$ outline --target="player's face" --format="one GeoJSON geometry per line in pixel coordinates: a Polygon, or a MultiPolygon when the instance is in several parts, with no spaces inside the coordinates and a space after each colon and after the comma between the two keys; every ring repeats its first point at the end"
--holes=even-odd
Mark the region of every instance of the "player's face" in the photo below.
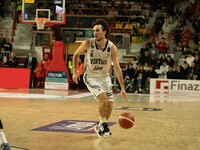
{"type": "Polygon", "coordinates": [[[102,30],[102,26],[100,25],[96,25],[93,27],[93,31],[94,37],[97,41],[100,41],[105,38],[106,31],[104,31],[102,30]]]}

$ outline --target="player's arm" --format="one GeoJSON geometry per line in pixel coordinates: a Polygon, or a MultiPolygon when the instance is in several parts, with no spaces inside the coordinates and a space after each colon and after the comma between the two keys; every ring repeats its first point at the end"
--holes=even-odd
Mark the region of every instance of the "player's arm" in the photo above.
{"type": "Polygon", "coordinates": [[[72,79],[77,85],[78,83],[78,79],[77,81],[78,77],[77,69],[78,63],[78,59],[80,55],[80,54],[84,54],[86,52],[89,45],[89,40],[86,40],[82,42],[82,43],[75,52],[73,56],[73,72],[72,79]]]}
{"type": "Polygon", "coordinates": [[[114,44],[111,48],[112,55],[112,59],[114,67],[115,72],[119,83],[121,87],[121,93],[125,98],[127,102],[128,100],[127,96],[124,85],[124,81],[122,72],[121,68],[119,64],[119,58],[117,48],[114,44]]]}

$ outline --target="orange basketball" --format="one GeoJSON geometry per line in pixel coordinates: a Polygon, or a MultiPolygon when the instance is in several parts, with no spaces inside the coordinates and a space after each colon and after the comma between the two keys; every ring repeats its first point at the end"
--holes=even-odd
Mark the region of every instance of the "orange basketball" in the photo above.
{"type": "Polygon", "coordinates": [[[135,122],[135,118],[129,113],[125,113],[127,112],[123,113],[119,116],[118,121],[119,124],[122,128],[127,129],[131,128],[134,124],[135,122]]]}

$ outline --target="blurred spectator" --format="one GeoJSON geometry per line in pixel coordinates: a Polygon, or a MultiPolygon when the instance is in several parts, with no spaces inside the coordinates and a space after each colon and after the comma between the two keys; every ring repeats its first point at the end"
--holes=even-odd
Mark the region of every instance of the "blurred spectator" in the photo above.
{"type": "Polygon", "coordinates": [[[147,34],[147,30],[145,26],[145,24],[141,23],[140,22],[139,31],[142,35],[142,38],[144,41],[147,34]]]}
{"type": "MultiPolygon", "coordinates": [[[[137,88],[136,93],[141,93],[142,91],[142,84],[143,86],[142,81],[142,76],[143,78],[142,73],[139,73],[136,79],[136,90],[137,88]]],[[[145,82],[146,82],[146,81],[145,80],[145,82]]]]}
{"type": "Polygon", "coordinates": [[[185,51],[187,51],[189,40],[190,39],[186,36],[184,37],[183,38],[181,41],[182,50],[185,51]]]}
{"type": "Polygon", "coordinates": [[[144,54],[144,56],[140,56],[140,57],[138,61],[140,64],[144,65],[146,63],[150,64],[150,59],[151,59],[149,54],[148,51],[145,51],[144,54]]]}
{"type": "Polygon", "coordinates": [[[151,45],[151,48],[150,46],[148,53],[149,51],[150,56],[153,56],[157,58],[158,60],[159,56],[159,51],[157,47],[156,48],[156,44],[154,41],[151,45]]]}
{"type": "Polygon", "coordinates": [[[167,75],[167,79],[175,79],[174,68],[169,66],[168,69],[167,75]]]}
{"type": "Polygon", "coordinates": [[[167,59],[166,54],[160,54],[160,57],[158,61],[158,68],[162,65],[164,61],[167,62],[167,59]]]}
{"type": "Polygon", "coordinates": [[[159,53],[166,53],[167,52],[167,48],[168,46],[166,42],[164,37],[163,36],[159,42],[158,41],[157,47],[159,51],[159,53]]]}
{"type": "Polygon", "coordinates": [[[151,30],[151,35],[155,40],[157,38],[159,34],[162,30],[163,25],[165,22],[165,18],[161,13],[156,19],[153,26],[151,30]]]}
{"type": "Polygon", "coordinates": [[[167,55],[167,65],[170,66],[174,66],[174,59],[170,56],[172,55],[167,55]]]}
{"type": "Polygon", "coordinates": [[[176,46],[176,50],[174,52],[174,60],[177,61],[180,59],[182,52],[180,47],[178,46],[176,46]]]}
{"type": "Polygon", "coordinates": [[[185,60],[183,64],[183,65],[180,66],[180,70],[183,74],[183,79],[187,79],[189,74],[189,66],[187,62],[185,60]]]}
{"type": "Polygon", "coordinates": [[[189,80],[191,78],[195,80],[197,79],[197,78],[200,74],[200,68],[198,68],[194,62],[192,62],[190,67],[189,68],[189,80]]]}
{"type": "Polygon", "coordinates": [[[143,68],[146,72],[149,71],[149,64],[146,62],[143,67],[143,68]]]}
{"type": "Polygon", "coordinates": [[[149,68],[149,70],[147,72],[147,79],[148,77],[153,78],[158,78],[158,74],[156,72],[154,68],[155,67],[150,65],[149,68]]]}
{"type": "Polygon", "coordinates": [[[186,62],[186,57],[185,53],[182,53],[181,56],[178,61],[178,66],[184,65],[183,64],[185,60],[186,62]]]}
{"type": "Polygon", "coordinates": [[[11,54],[13,47],[9,38],[6,38],[6,40],[4,44],[3,45],[3,49],[8,52],[8,50],[11,54]]]}
{"type": "Polygon", "coordinates": [[[129,18],[129,21],[125,24],[124,28],[127,29],[131,30],[130,31],[129,33],[131,36],[131,38],[134,32],[133,31],[133,24],[130,20],[129,18]]]}
{"type": "Polygon", "coordinates": [[[188,54],[186,58],[186,60],[189,65],[190,66],[192,65],[190,64],[194,61],[194,57],[193,57],[191,52],[188,52],[188,54]]]}
{"type": "Polygon", "coordinates": [[[3,46],[5,42],[6,44],[6,39],[4,37],[3,33],[0,33],[0,51],[3,46]]]}
{"type": "Polygon", "coordinates": [[[183,28],[183,29],[181,33],[182,37],[187,37],[188,43],[190,38],[191,37],[192,33],[190,26],[191,25],[185,25],[183,28]]]}
{"type": "Polygon", "coordinates": [[[160,67],[160,69],[162,73],[162,75],[166,75],[169,69],[169,66],[168,66],[166,61],[163,61],[163,63],[160,67]]]}
{"type": "Polygon", "coordinates": [[[48,70],[48,69],[50,65],[51,61],[48,54],[45,54],[44,57],[43,61],[42,59],[41,62],[42,70],[45,78],[46,75],[48,70]]]}
{"type": "Polygon", "coordinates": [[[125,88],[127,93],[133,93],[135,90],[134,83],[134,79],[131,80],[129,76],[126,76],[124,80],[124,82],[125,88]]]}
{"type": "Polygon", "coordinates": [[[192,72],[190,72],[187,79],[190,80],[196,80],[197,78],[196,79],[192,72]]]}
{"type": "Polygon", "coordinates": [[[30,76],[30,87],[29,85],[30,88],[35,87],[36,87],[34,71],[36,67],[38,62],[37,63],[37,58],[33,56],[33,54],[30,50],[28,54],[28,55],[25,59],[24,64],[24,68],[30,68],[31,71],[30,76]]]}
{"type": "Polygon", "coordinates": [[[11,52],[10,58],[8,59],[7,63],[9,67],[13,67],[14,68],[18,67],[19,63],[18,59],[15,54],[14,52],[11,52]]]}
{"type": "Polygon", "coordinates": [[[189,48],[192,53],[197,49],[197,45],[194,41],[194,39],[190,39],[188,45],[189,48]]]}
{"type": "MultiPolygon", "coordinates": [[[[195,20],[195,22],[191,25],[193,25],[194,33],[195,33],[194,36],[194,41],[197,42],[199,38],[200,28],[200,21],[199,20],[195,20]]],[[[200,4],[199,7],[200,9],[200,4]]],[[[199,11],[200,11],[200,10],[199,9],[199,11]]]]}
{"type": "Polygon", "coordinates": [[[142,42],[143,38],[143,35],[140,31],[140,27],[139,23],[135,24],[133,26],[133,36],[137,37],[137,41],[140,42],[142,42]]]}
{"type": "Polygon", "coordinates": [[[182,10],[181,5],[178,1],[178,4],[177,2],[173,10],[173,18],[172,23],[176,20],[182,15],[183,11],[182,10]]]}
{"type": "Polygon", "coordinates": [[[144,85],[144,89],[143,87],[142,92],[144,94],[149,94],[150,92],[150,79],[152,78],[148,77],[144,85]]]}
{"type": "Polygon", "coordinates": [[[171,67],[176,68],[178,65],[178,61],[174,61],[174,66],[171,67]]]}
{"type": "Polygon", "coordinates": [[[136,69],[136,74],[134,82],[135,88],[136,86],[136,91],[134,92],[138,93],[141,93],[143,88],[144,88],[145,83],[147,78],[147,74],[142,65],[138,65],[136,69]]]}
{"type": "Polygon", "coordinates": [[[14,52],[11,52],[10,57],[7,62],[8,66],[10,67],[17,68],[19,66],[19,62],[17,57],[16,56],[14,52]]]}
{"type": "Polygon", "coordinates": [[[119,20],[117,20],[115,26],[115,28],[118,28],[122,29],[123,27],[123,22],[122,22],[119,20]]]}
{"type": "Polygon", "coordinates": [[[49,58],[49,56],[50,55],[46,54],[44,55],[44,59],[40,61],[42,62],[38,63],[36,69],[35,67],[34,73],[36,80],[37,84],[36,82],[37,87],[44,87],[44,85],[48,69],[50,65],[51,61],[49,58]]]}
{"type": "Polygon", "coordinates": [[[128,66],[124,73],[124,78],[126,78],[127,76],[131,79],[130,80],[134,79],[135,75],[135,69],[134,69],[132,64],[130,63],[126,66],[128,66]]]}
{"type": "Polygon", "coordinates": [[[180,29],[186,25],[187,25],[187,18],[186,20],[183,16],[179,16],[176,26],[176,28],[180,29]]]}
{"type": "Polygon", "coordinates": [[[140,57],[144,57],[144,55],[145,51],[149,51],[149,45],[147,44],[145,44],[141,47],[140,52],[140,57]]]}
{"type": "Polygon", "coordinates": [[[184,15],[187,19],[192,20],[196,11],[196,5],[192,2],[188,2],[188,5],[185,11],[185,14],[184,15]]]}
{"type": "Polygon", "coordinates": [[[195,65],[198,69],[199,71],[200,69],[200,57],[197,53],[194,58],[194,61],[195,65]]]}
{"type": "Polygon", "coordinates": [[[180,67],[181,66],[178,66],[175,68],[174,75],[174,79],[184,79],[185,74],[184,76],[183,72],[181,72],[180,67]]]}
{"type": "Polygon", "coordinates": [[[170,41],[167,49],[167,53],[170,54],[174,54],[175,51],[177,46],[173,37],[170,41]]]}
{"type": "Polygon", "coordinates": [[[158,59],[154,56],[150,56],[150,61],[149,65],[150,65],[155,69],[159,68],[158,67],[158,59]]]}

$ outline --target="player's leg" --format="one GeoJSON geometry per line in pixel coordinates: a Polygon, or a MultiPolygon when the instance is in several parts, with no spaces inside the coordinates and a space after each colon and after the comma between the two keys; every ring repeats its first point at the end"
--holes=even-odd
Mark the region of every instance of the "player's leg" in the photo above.
{"type": "Polygon", "coordinates": [[[11,150],[10,145],[9,145],[4,132],[3,129],[3,124],[0,118],[0,149],[3,150],[11,150]]]}
{"type": "Polygon", "coordinates": [[[95,99],[99,102],[99,110],[100,120],[94,128],[94,129],[99,137],[106,137],[107,135],[110,136],[111,134],[107,124],[107,119],[105,118],[109,118],[109,117],[112,111],[110,110],[111,106],[109,102],[108,101],[108,97],[106,93],[102,88],[101,84],[100,83],[101,78],[97,78],[89,77],[86,75],[84,75],[84,80],[85,84],[90,92],[94,95],[95,99]]]}
{"type": "Polygon", "coordinates": [[[105,120],[108,120],[110,118],[112,111],[113,105],[113,101],[109,101],[107,97],[106,93],[102,93],[98,96],[99,106],[99,113],[101,118],[105,118],[105,120]]]}
{"type": "Polygon", "coordinates": [[[103,137],[106,137],[111,136],[111,133],[109,128],[107,124],[107,121],[110,117],[112,112],[113,104],[113,99],[112,84],[109,76],[105,76],[107,77],[102,78],[100,82],[98,83],[102,83],[100,85],[102,93],[100,93],[98,97],[99,103],[100,107],[99,105],[99,109],[100,119],[99,124],[100,128],[102,125],[104,129],[102,131],[103,137]]]}
{"type": "Polygon", "coordinates": [[[110,117],[112,112],[113,106],[113,94],[112,83],[110,77],[111,76],[107,76],[103,78],[102,81],[101,87],[104,92],[105,90],[106,96],[107,106],[106,115],[106,119],[107,121],[110,117]]]}
{"type": "Polygon", "coordinates": [[[100,121],[97,124],[94,129],[99,137],[103,137],[102,138],[111,136],[111,132],[107,123],[107,119],[110,117],[112,110],[111,104],[108,100],[108,98],[105,92],[102,93],[98,96],[99,108],[100,121]]]}
{"type": "Polygon", "coordinates": [[[113,106],[113,102],[112,101],[108,101],[108,105],[107,110],[106,120],[108,120],[110,117],[112,112],[113,106]]]}
{"type": "Polygon", "coordinates": [[[99,106],[99,113],[101,118],[105,118],[105,120],[106,120],[108,112],[108,108],[109,104],[106,93],[104,93],[106,92],[102,93],[98,96],[99,106]]]}

